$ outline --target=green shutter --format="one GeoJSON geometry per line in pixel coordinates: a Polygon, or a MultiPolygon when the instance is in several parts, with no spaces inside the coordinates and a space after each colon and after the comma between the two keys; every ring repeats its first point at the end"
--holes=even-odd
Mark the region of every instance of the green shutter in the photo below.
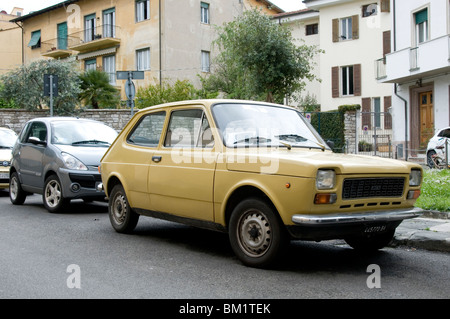
{"type": "Polygon", "coordinates": [[[415,22],[416,24],[420,24],[428,20],[428,10],[426,9],[420,11],[415,14],[415,22]]]}
{"type": "Polygon", "coordinates": [[[207,8],[205,9],[209,8],[209,4],[207,3],[201,2],[201,7],[203,8],[207,8]]]}
{"type": "Polygon", "coordinates": [[[41,31],[33,31],[31,35],[31,39],[28,45],[28,47],[32,47],[37,45],[41,37],[41,31]]]}

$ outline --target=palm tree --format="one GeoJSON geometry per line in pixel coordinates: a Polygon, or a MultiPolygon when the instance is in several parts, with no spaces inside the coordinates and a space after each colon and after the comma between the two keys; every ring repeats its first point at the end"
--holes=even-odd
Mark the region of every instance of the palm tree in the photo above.
{"type": "Polygon", "coordinates": [[[120,101],[120,95],[119,90],[109,83],[109,75],[103,71],[95,70],[88,70],[80,75],[81,85],[80,84],[81,89],[80,98],[86,106],[92,107],[93,109],[117,107],[120,101]]]}

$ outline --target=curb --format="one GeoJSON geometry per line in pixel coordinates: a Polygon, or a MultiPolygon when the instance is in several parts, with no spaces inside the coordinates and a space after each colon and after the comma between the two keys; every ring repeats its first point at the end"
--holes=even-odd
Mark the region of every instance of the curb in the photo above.
{"type": "Polygon", "coordinates": [[[393,247],[404,246],[421,249],[432,251],[445,252],[450,252],[450,233],[442,233],[429,230],[413,230],[406,228],[398,227],[394,236],[394,237],[389,246],[393,247]]]}

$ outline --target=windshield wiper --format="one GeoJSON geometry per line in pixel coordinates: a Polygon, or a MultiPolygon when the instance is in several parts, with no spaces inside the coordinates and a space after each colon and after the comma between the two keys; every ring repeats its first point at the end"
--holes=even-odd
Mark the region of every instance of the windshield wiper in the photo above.
{"type": "Polygon", "coordinates": [[[257,137],[252,137],[239,140],[235,141],[233,144],[235,145],[239,143],[250,143],[251,141],[255,140],[257,145],[259,145],[259,143],[267,143],[271,141],[272,140],[264,137],[255,136],[257,137]]]}
{"type": "MultiPolygon", "coordinates": [[[[289,141],[289,139],[293,139],[294,142],[302,142],[309,141],[314,143],[319,146],[322,150],[323,151],[325,151],[326,147],[322,144],[318,142],[304,137],[296,134],[283,134],[275,136],[281,140],[285,140],[289,141]]],[[[281,141],[280,142],[281,144],[281,141]]]]}
{"type": "Polygon", "coordinates": [[[72,145],[89,144],[105,144],[110,145],[110,143],[105,141],[101,141],[93,139],[94,140],[86,140],[74,142],[73,141],[72,145]]]}

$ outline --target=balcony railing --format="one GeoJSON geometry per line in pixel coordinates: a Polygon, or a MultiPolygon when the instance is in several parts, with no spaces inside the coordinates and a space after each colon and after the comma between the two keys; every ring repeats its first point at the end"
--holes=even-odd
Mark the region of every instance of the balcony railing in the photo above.
{"type": "Polygon", "coordinates": [[[419,69],[418,58],[419,47],[415,47],[410,49],[410,71],[413,71],[419,69]]]}
{"type": "Polygon", "coordinates": [[[113,25],[109,24],[105,24],[92,28],[85,29],[81,31],[70,34],[68,38],[69,42],[68,47],[73,50],[80,51],[87,51],[96,49],[109,47],[120,43],[119,32],[120,34],[120,27],[113,25]]]}
{"type": "Polygon", "coordinates": [[[41,55],[48,57],[58,58],[62,58],[67,57],[71,55],[72,51],[68,49],[68,38],[66,37],[59,37],[57,38],[44,41],[41,42],[41,55]]]}
{"type": "Polygon", "coordinates": [[[386,77],[386,61],[385,57],[375,61],[375,69],[376,79],[378,80],[382,79],[386,77]]]}

